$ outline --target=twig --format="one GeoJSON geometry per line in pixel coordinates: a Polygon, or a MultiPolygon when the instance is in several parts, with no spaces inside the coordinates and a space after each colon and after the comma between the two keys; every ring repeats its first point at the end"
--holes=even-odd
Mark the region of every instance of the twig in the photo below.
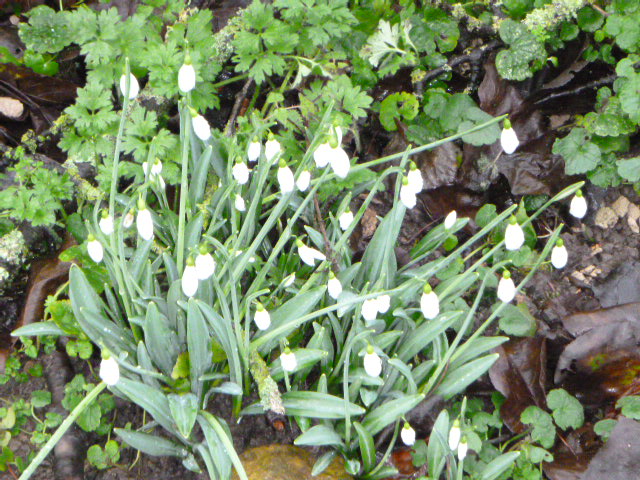
{"type": "Polygon", "coordinates": [[[249,78],[245,83],[243,87],[237,96],[225,129],[225,135],[230,138],[235,132],[235,121],[238,115],[242,103],[246,97],[249,89],[252,83],[253,83],[253,79],[249,78]]]}
{"type": "Polygon", "coordinates": [[[314,195],[314,201],[316,221],[321,232],[323,236],[325,247],[325,251],[327,252],[327,256],[330,260],[334,271],[338,271],[338,265],[335,256],[328,238],[320,209],[319,203],[317,195],[314,195]]]}

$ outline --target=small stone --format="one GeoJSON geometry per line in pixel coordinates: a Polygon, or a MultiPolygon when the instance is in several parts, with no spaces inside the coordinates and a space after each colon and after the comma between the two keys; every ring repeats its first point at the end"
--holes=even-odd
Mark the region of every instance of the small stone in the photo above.
{"type": "MultiPolygon", "coordinates": [[[[345,471],[343,458],[338,455],[324,472],[312,478],[311,472],[317,458],[308,451],[300,447],[289,445],[272,444],[247,450],[239,456],[249,480],[352,480],[351,476],[345,471]]],[[[238,480],[239,478],[235,470],[231,479],[238,480]]]]}
{"type": "Polygon", "coordinates": [[[635,233],[640,233],[640,228],[638,222],[640,218],[640,207],[630,202],[627,214],[627,222],[631,230],[635,233]]]}
{"type": "Polygon", "coordinates": [[[610,206],[620,219],[627,214],[630,203],[628,199],[622,195],[610,206]]]}
{"type": "Polygon", "coordinates": [[[612,208],[608,207],[602,207],[596,214],[594,222],[596,226],[604,229],[608,229],[612,228],[616,224],[618,220],[618,216],[612,208]]]}

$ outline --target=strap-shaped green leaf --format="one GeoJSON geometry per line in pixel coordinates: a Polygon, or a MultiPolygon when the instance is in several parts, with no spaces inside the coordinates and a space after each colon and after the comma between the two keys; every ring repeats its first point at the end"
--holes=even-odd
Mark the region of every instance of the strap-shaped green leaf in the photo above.
{"type": "Polygon", "coordinates": [[[445,378],[435,392],[441,395],[446,399],[448,399],[464,390],[469,385],[489,370],[498,358],[499,354],[490,354],[472,361],[460,367],[453,371],[448,372],[445,378]]]}
{"type": "Polygon", "coordinates": [[[295,445],[308,446],[324,446],[329,445],[344,446],[342,438],[331,426],[321,424],[314,426],[296,438],[294,442],[295,445]]]}
{"type": "Polygon", "coordinates": [[[430,344],[437,336],[448,328],[461,316],[463,312],[446,312],[435,319],[425,321],[416,329],[410,333],[397,352],[398,358],[405,362],[407,362],[430,344]]]}
{"type": "Polygon", "coordinates": [[[115,427],[114,431],[124,442],[135,449],[152,456],[171,456],[183,458],[187,455],[187,450],[179,445],[165,438],[154,435],[139,432],[115,427]]]}
{"type": "Polygon", "coordinates": [[[376,461],[376,451],[373,437],[359,422],[355,421],[353,424],[358,435],[359,444],[364,470],[366,473],[374,468],[376,461]]]}
{"type": "Polygon", "coordinates": [[[194,299],[190,299],[188,304],[187,313],[187,342],[190,364],[191,387],[199,400],[202,398],[203,383],[200,378],[211,369],[212,363],[211,341],[208,328],[204,318],[194,299]]]}
{"type": "Polygon", "coordinates": [[[387,402],[379,406],[364,417],[361,425],[372,435],[377,434],[388,425],[396,421],[409,411],[420,403],[426,396],[418,393],[413,395],[408,395],[404,397],[387,402]]]}
{"type": "Polygon", "coordinates": [[[165,316],[161,314],[157,306],[154,302],[149,302],[146,313],[144,326],[145,344],[153,363],[166,375],[170,376],[180,351],[177,336],[169,327],[169,323],[165,316]]]}
{"type": "Polygon", "coordinates": [[[137,381],[121,377],[119,381],[114,389],[121,392],[125,396],[145,410],[162,426],[168,431],[174,434],[178,434],[172,419],[168,401],[165,395],[160,391],[156,389],[137,381]]]}
{"type": "Polygon", "coordinates": [[[482,472],[481,480],[493,480],[499,477],[513,464],[520,454],[521,453],[517,451],[502,454],[494,459],[486,465],[482,472]]]}

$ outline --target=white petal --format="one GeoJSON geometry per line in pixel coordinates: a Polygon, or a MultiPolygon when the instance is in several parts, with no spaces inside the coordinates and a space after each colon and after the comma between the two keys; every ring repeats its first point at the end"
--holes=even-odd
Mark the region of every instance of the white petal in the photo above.
{"type": "Polygon", "coordinates": [[[568,258],[568,254],[567,250],[565,246],[556,246],[552,249],[551,258],[551,263],[555,268],[560,269],[567,265],[568,258]]]}
{"type": "Polygon", "coordinates": [[[505,303],[509,303],[514,299],[516,291],[515,284],[511,278],[506,279],[502,277],[499,282],[497,291],[497,295],[500,300],[505,303]]]}
{"type": "Polygon", "coordinates": [[[247,154],[248,161],[253,162],[258,160],[260,156],[261,148],[261,143],[259,142],[251,142],[248,147],[247,154]]]}
{"type": "Polygon", "coordinates": [[[194,68],[192,64],[183,64],[180,69],[178,75],[178,85],[180,90],[185,93],[191,91],[195,87],[196,81],[196,76],[194,68]]]}
{"type": "Polygon", "coordinates": [[[354,215],[353,214],[349,209],[341,214],[339,218],[339,222],[340,228],[344,231],[346,231],[350,226],[354,219],[354,215]]]}
{"type": "Polygon", "coordinates": [[[383,314],[387,312],[389,310],[390,306],[390,296],[385,294],[380,296],[375,299],[378,312],[383,314]]]}
{"type": "Polygon", "coordinates": [[[232,174],[234,178],[238,183],[238,184],[243,185],[247,183],[249,179],[249,174],[250,172],[247,166],[244,162],[239,162],[234,164],[232,168],[232,174]]]}
{"type": "Polygon", "coordinates": [[[113,386],[117,384],[120,378],[119,366],[116,360],[112,357],[106,359],[102,359],[99,370],[99,375],[102,381],[109,386],[113,386]]]}
{"type": "Polygon", "coordinates": [[[461,433],[459,426],[456,420],[450,430],[448,437],[448,443],[449,447],[453,452],[457,449],[460,441],[461,433]]]}
{"type": "Polygon", "coordinates": [[[403,185],[400,190],[400,199],[406,208],[410,209],[414,208],[417,202],[417,199],[415,191],[413,191],[409,185],[403,185]]]}
{"type": "Polygon", "coordinates": [[[296,185],[299,191],[303,192],[307,190],[310,184],[311,176],[310,172],[305,170],[305,171],[301,172],[297,180],[296,181],[296,185]]]}
{"type": "Polygon", "coordinates": [[[277,140],[273,139],[274,140],[268,140],[265,144],[265,157],[269,162],[280,152],[281,148],[280,144],[277,140]]]}
{"type": "Polygon", "coordinates": [[[347,177],[350,169],[350,161],[348,155],[341,147],[337,147],[332,151],[330,159],[330,164],[333,171],[337,176],[343,179],[347,177]]]}
{"type": "Polygon", "coordinates": [[[458,452],[457,450],[458,459],[460,462],[464,460],[467,454],[468,449],[468,445],[465,439],[464,441],[460,442],[458,446],[458,452]]]}
{"type": "Polygon", "coordinates": [[[361,311],[364,319],[368,322],[374,321],[377,317],[378,309],[378,305],[376,299],[368,299],[363,302],[361,311]]]}
{"type": "Polygon", "coordinates": [[[508,129],[503,129],[501,133],[501,137],[500,139],[502,148],[506,154],[511,154],[518,148],[519,142],[516,132],[512,127],[508,129]]]}
{"type": "Polygon", "coordinates": [[[141,237],[145,240],[151,240],[154,236],[153,220],[150,212],[146,207],[138,212],[136,219],[136,223],[138,232],[141,237]]]}
{"type": "Polygon", "coordinates": [[[420,170],[416,168],[417,169],[410,169],[407,175],[408,182],[409,185],[416,194],[420,193],[423,189],[423,185],[424,185],[422,176],[420,170]]]}
{"type": "Polygon", "coordinates": [[[293,173],[289,167],[280,167],[277,173],[277,177],[281,192],[284,194],[292,192],[294,190],[295,186],[294,176],[293,173]]]}
{"type": "Polygon", "coordinates": [[[338,278],[334,277],[328,280],[327,286],[330,297],[334,299],[338,299],[343,290],[342,284],[338,278]]]}
{"type": "Polygon", "coordinates": [[[305,245],[301,245],[303,246],[298,247],[298,252],[301,259],[304,263],[310,266],[315,266],[315,261],[318,260],[322,261],[326,260],[325,255],[321,252],[313,248],[309,247],[305,245]]]}
{"type": "Polygon", "coordinates": [[[245,212],[246,208],[245,202],[242,196],[238,194],[236,194],[235,200],[234,204],[236,209],[241,212],[245,212]]]}
{"type": "MultiPolygon", "coordinates": [[[[135,76],[131,72],[129,75],[129,99],[131,100],[135,99],[139,92],[139,84],[135,76]]],[[[123,74],[120,79],[120,89],[123,96],[126,96],[126,76],[127,75],[123,74]]]]}
{"type": "Polygon", "coordinates": [[[94,240],[88,242],[87,246],[87,250],[90,257],[94,262],[99,263],[103,260],[104,254],[104,250],[102,245],[99,241],[94,239],[94,240]]]}
{"type": "Polygon", "coordinates": [[[524,242],[524,233],[522,229],[519,224],[512,224],[510,223],[507,227],[505,231],[505,247],[507,250],[514,251],[520,249],[524,242]]]}
{"type": "Polygon", "coordinates": [[[112,217],[108,215],[109,216],[103,217],[101,218],[99,222],[99,226],[104,235],[110,235],[114,230],[114,225],[112,217]]]}
{"type": "Polygon", "coordinates": [[[158,160],[156,161],[155,161],[151,167],[151,175],[160,175],[162,171],[162,162],[158,160]]]}
{"type": "Polygon", "coordinates": [[[215,272],[216,264],[210,252],[205,254],[200,254],[196,257],[195,261],[195,265],[197,274],[199,280],[205,280],[209,278],[215,272]]]}
{"type": "Polygon", "coordinates": [[[199,280],[198,279],[198,274],[195,265],[187,265],[184,270],[181,282],[183,292],[187,297],[191,297],[197,292],[199,280]]]}
{"type": "Polygon", "coordinates": [[[452,210],[447,216],[444,221],[444,226],[446,230],[448,230],[452,228],[455,223],[457,219],[457,214],[455,210],[452,210]]]}
{"type": "Polygon", "coordinates": [[[329,143],[323,143],[317,147],[313,154],[315,163],[318,168],[324,168],[329,164],[333,150],[329,143]]]}
{"type": "Polygon", "coordinates": [[[283,370],[290,372],[294,372],[297,367],[297,360],[293,352],[285,353],[284,352],[280,355],[280,359],[283,370]]]}
{"type": "Polygon", "coordinates": [[[586,200],[584,196],[577,196],[577,195],[572,198],[569,211],[571,215],[575,217],[580,219],[584,217],[587,211],[587,204],[586,200]]]}
{"type": "Polygon", "coordinates": [[[133,224],[134,218],[134,216],[132,212],[130,210],[125,216],[123,220],[123,226],[125,229],[129,228],[133,224]]]}
{"type": "Polygon", "coordinates": [[[367,374],[373,377],[379,377],[381,373],[382,369],[382,362],[379,356],[375,353],[366,353],[364,357],[364,367],[367,374]]]}
{"type": "Polygon", "coordinates": [[[260,310],[256,310],[254,317],[254,321],[259,330],[265,330],[269,328],[271,323],[270,313],[265,309],[260,310]]]}
{"type": "Polygon", "coordinates": [[[211,131],[210,126],[207,120],[201,115],[197,115],[192,118],[192,126],[194,131],[200,140],[205,141],[209,140],[211,137],[211,131]]]}
{"type": "Polygon", "coordinates": [[[429,319],[433,319],[437,317],[440,311],[439,300],[435,292],[431,291],[430,293],[422,293],[420,304],[421,311],[425,318],[429,319]]]}
{"type": "Polygon", "coordinates": [[[410,426],[406,426],[402,428],[401,433],[401,438],[404,444],[408,446],[411,446],[415,444],[416,434],[415,430],[411,427],[410,426]]]}

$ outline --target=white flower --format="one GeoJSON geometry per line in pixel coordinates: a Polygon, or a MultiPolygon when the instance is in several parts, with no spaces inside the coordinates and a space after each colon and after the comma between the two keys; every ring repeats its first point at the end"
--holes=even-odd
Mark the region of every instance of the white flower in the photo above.
{"type": "Polygon", "coordinates": [[[181,66],[178,75],[178,84],[179,88],[183,93],[187,93],[195,88],[196,80],[196,75],[195,70],[189,59],[185,59],[185,63],[181,66]]]}
{"type": "Polygon", "coordinates": [[[112,357],[109,357],[101,360],[99,371],[99,375],[102,381],[109,386],[113,386],[117,384],[120,378],[119,366],[116,360],[112,357]]]}
{"type": "Polygon", "coordinates": [[[249,178],[250,171],[246,163],[242,162],[236,162],[232,168],[232,174],[234,178],[240,185],[244,185],[248,182],[249,178]]]}
{"type": "Polygon", "coordinates": [[[424,184],[422,176],[420,170],[416,167],[415,163],[411,162],[411,166],[409,171],[407,175],[408,183],[410,187],[416,194],[420,193],[423,189],[424,184]]]}
{"type": "Polygon", "coordinates": [[[318,168],[322,168],[326,167],[329,163],[333,152],[333,149],[328,142],[322,144],[317,147],[313,154],[315,163],[318,168]]]}
{"type": "Polygon", "coordinates": [[[293,273],[291,274],[283,280],[282,284],[284,288],[286,288],[294,284],[296,278],[295,273],[293,273]]]}
{"type": "Polygon", "coordinates": [[[254,162],[258,160],[260,156],[261,148],[261,143],[255,140],[251,142],[250,141],[247,151],[247,157],[249,162],[254,162]]]}
{"type": "Polygon", "coordinates": [[[295,187],[294,175],[290,168],[281,160],[280,166],[277,173],[277,178],[281,192],[285,194],[289,193],[293,191],[295,187]]]}
{"type": "Polygon", "coordinates": [[[343,290],[342,284],[338,278],[331,272],[330,272],[328,281],[327,286],[328,292],[331,298],[338,299],[343,290]]]}
{"type": "Polygon", "coordinates": [[[373,377],[379,377],[381,373],[382,369],[382,363],[381,359],[375,351],[373,347],[370,344],[364,357],[364,367],[367,374],[373,377]]]}
{"type": "Polygon", "coordinates": [[[509,224],[506,228],[505,233],[505,247],[507,250],[514,251],[520,249],[524,242],[524,233],[520,225],[518,224],[516,219],[512,216],[509,224]]]}
{"type": "Polygon", "coordinates": [[[197,137],[201,140],[205,142],[211,138],[211,129],[209,124],[207,120],[201,115],[198,114],[192,117],[192,126],[195,133],[197,137]]]}
{"type": "Polygon", "coordinates": [[[352,212],[348,210],[344,212],[339,216],[339,222],[340,228],[344,231],[346,231],[354,220],[354,216],[352,212]]]}
{"type": "Polygon", "coordinates": [[[293,372],[297,367],[297,360],[294,353],[288,348],[286,348],[280,356],[280,360],[283,370],[287,372],[293,372]]]}
{"type": "MultiPolygon", "coordinates": [[[[129,97],[128,95],[129,100],[135,99],[139,92],[139,84],[135,76],[131,73],[129,73],[129,97]]],[[[120,79],[120,89],[123,96],[126,96],[126,76],[127,75],[123,74],[120,79]]]]}
{"type": "Polygon", "coordinates": [[[307,190],[310,184],[311,176],[310,172],[306,170],[305,170],[301,172],[296,181],[296,185],[299,191],[303,192],[307,190]]]}
{"type": "Polygon", "coordinates": [[[149,167],[148,162],[146,162],[146,161],[142,163],[142,167],[145,174],[145,175],[156,176],[161,174],[162,170],[162,162],[158,159],[156,159],[153,164],[152,163],[150,170],[149,167]]]}
{"type": "Polygon", "coordinates": [[[566,248],[562,239],[558,239],[557,243],[553,248],[551,254],[551,262],[553,266],[557,269],[561,269],[566,266],[568,259],[568,253],[566,248]]]}
{"type": "Polygon", "coordinates": [[[247,209],[246,208],[245,202],[243,198],[240,194],[236,194],[235,200],[234,203],[235,207],[238,211],[243,212],[247,209]]]}
{"type": "Polygon", "coordinates": [[[406,208],[410,209],[414,208],[417,202],[416,192],[414,191],[408,183],[408,181],[405,176],[403,184],[400,190],[400,199],[406,208]]]}
{"type": "Polygon", "coordinates": [[[575,196],[572,199],[570,203],[570,207],[569,211],[571,215],[579,219],[583,218],[587,211],[587,203],[585,198],[579,189],[575,196]]]}
{"type": "Polygon", "coordinates": [[[457,219],[457,214],[455,210],[452,210],[446,217],[444,221],[444,226],[446,230],[448,230],[452,228],[455,223],[457,219]]]}
{"type": "Polygon", "coordinates": [[[503,151],[508,154],[512,154],[518,147],[519,143],[516,133],[512,127],[510,122],[508,119],[504,121],[504,126],[502,130],[500,140],[503,151]]]}
{"type": "Polygon", "coordinates": [[[457,453],[458,459],[461,463],[465,458],[468,450],[468,446],[466,437],[459,442],[457,453]]]}
{"type": "Polygon", "coordinates": [[[401,431],[401,438],[403,442],[406,446],[411,446],[415,444],[416,434],[415,430],[412,428],[408,422],[405,422],[404,426],[401,431]]]}
{"type": "Polygon", "coordinates": [[[350,169],[350,161],[348,155],[341,147],[336,147],[338,148],[333,149],[329,161],[332,169],[335,174],[339,177],[343,179],[347,177],[350,169]]]}
{"type": "Polygon", "coordinates": [[[457,418],[453,423],[453,424],[449,432],[448,439],[448,443],[449,447],[453,452],[457,449],[460,441],[461,433],[460,427],[460,423],[457,418]]]}
{"type": "Polygon", "coordinates": [[[132,208],[125,216],[123,220],[123,226],[126,230],[127,229],[132,226],[134,219],[134,211],[132,208]]]}
{"type": "Polygon", "coordinates": [[[198,280],[205,280],[212,276],[215,271],[216,265],[215,261],[210,253],[201,248],[199,253],[195,260],[195,264],[198,280]]]}
{"type": "Polygon", "coordinates": [[[99,263],[103,260],[104,254],[104,250],[102,244],[90,233],[88,237],[87,250],[90,257],[94,262],[99,263]]]}
{"type": "Polygon", "coordinates": [[[499,282],[497,291],[497,295],[500,300],[505,303],[511,302],[515,296],[516,288],[514,283],[509,272],[505,270],[502,277],[499,282]]]}
{"type": "Polygon", "coordinates": [[[390,296],[386,294],[380,296],[375,299],[378,312],[383,314],[387,312],[389,310],[390,306],[390,296]]]}
{"type": "Polygon", "coordinates": [[[362,307],[361,312],[364,319],[368,322],[372,322],[377,318],[378,310],[378,304],[376,298],[371,298],[373,299],[368,299],[364,301],[362,307]]]}
{"type": "Polygon", "coordinates": [[[104,235],[110,235],[114,230],[114,225],[113,218],[104,210],[102,216],[99,222],[99,226],[104,235]]]}
{"type": "Polygon", "coordinates": [[[281,150],[281,146],[279,142],[271,135],[269,139],[265,144],[265,158],[270,161],[278,154],[279,154],[281,150]]]}
{"type": "Polygon", "coordinates": [[[139,235],[145,240],[149,240],[153,239],[154,235],[154,229],[152,217],[150,211],[145,207],[139,210],[136,219],[136,224],[139,235]]]}
{"type": "Polygon", "coordinates": [[[271,323],[270,313],[267,311],[261,303],[258,303],[254,317],[254,321],[259,330],[264,330],[268,329],[271,323]]]}
{"type": "Polygon", "coordinates": [[[189,258],[185,267],[181,281],[182,289],[184,294],[188,297],[192,297],[197,291],[199,282],[197,269],[193,261],[193,259],[189,258]]]}
{"type": "Polygon", "coordinates": [[[301,260],[306,264],[314,268],[316,260],[322,261],[326,260],[326,256],[321,252],[313,248],[306,246],[301,240],[297,240],[297,244],[298,254],[301,260]]]}
{"type": "Polygon", "coordinates": [[[435,292],[434,292],[429,284],[426,284],[423,291],[420,301],[420,305],[421,311],[425,318],[429,319],[433,319],[437,317],[440,311],[439,299],[435,292]]]}

